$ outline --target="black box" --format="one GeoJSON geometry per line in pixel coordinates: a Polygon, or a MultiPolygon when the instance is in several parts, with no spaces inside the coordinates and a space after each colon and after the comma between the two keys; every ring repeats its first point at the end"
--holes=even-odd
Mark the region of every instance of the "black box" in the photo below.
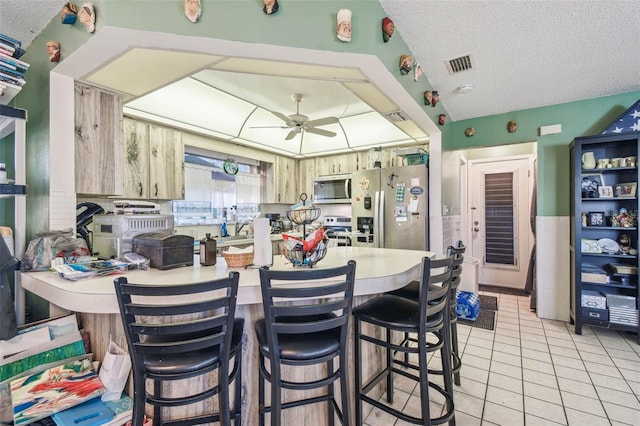
{"type": "Polygon", "coordinates": [[[583,319],[597,320],[602,321],[609,321],[608,309],[601,309],[585,307],[582,307],[582,315],[583,319]]]}
{"type": "Polygon", "coordinates": [[[132,240],[132,251],[150,259],[150,266],[158,269],[163,270],[184,266],[192,266],[194,262],[194,238],[186,235],[168,235],[161,233],[148,233],[135,236],[132,240]]]}

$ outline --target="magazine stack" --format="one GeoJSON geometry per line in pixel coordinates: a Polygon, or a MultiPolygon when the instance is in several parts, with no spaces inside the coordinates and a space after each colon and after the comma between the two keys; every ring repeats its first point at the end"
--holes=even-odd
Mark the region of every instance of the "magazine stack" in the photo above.
{"type": "Polygon", "coordinates": [[[21,42],[9,36],[0,33],[0,104],[7,104],[18,94],[25,83],[24,76],[29,67],[29,64],[19,59],[26,51],[21,47],[21,42]]]}

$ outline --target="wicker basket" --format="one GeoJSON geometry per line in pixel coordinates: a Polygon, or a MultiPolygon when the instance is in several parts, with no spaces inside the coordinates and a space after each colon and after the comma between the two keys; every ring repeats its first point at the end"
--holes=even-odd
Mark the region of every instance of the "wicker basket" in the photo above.
{"type": "Polygon", "coordinates": [[[254,258],[254,252],[244,253],[238,253],[232,254],[224,252],[222,254],[226,262],[228,267],[244,267],[253,264],[254,258]]]}

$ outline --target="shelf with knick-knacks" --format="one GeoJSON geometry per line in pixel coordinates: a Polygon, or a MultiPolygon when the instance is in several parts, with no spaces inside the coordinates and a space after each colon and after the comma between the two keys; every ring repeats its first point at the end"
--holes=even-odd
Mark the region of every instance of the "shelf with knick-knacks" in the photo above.
{"type": "Polygon", "coordinates": [[[637,193],[637,184],[639,176],[637,158],[640,145],[640,133],[628,133],[580,137],[575,139],[570,146],[572,186],[571,208],[573,225],[571,229],[571,254],[574,271],[571,282],[572,298],[570,311],[576,334],[581,334],[583,326],[594,326],[638,333],[640,329],[640,319],[638,301],[640,297],[640,287],[638,281],[638,248],[640,241],[638,222],[639,200],[637,193]],[[621,300],[627,305],[621,307],[621,300]]]}

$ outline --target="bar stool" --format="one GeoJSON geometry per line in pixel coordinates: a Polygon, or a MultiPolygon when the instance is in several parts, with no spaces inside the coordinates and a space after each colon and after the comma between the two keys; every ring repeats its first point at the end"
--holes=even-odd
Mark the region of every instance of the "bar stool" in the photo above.
{"type": "Polygon", "coordinates": [[[189,284],[159,285],[129,283],[125,277],[115,279],[114,284],[132,363],[134,387],[133,410],[133,426],[142,426],[146,402],[154,407],[154,424],[187,425],[218,422],[225,426],[230,425],[232,417],[236,425],[241,424],[241,344],[244,318],[234,319],[238,287],[239,272],[232,272],[225,278],[189,284]],[[181,419],[162,420],[162,408],[185,406],[217,396],[219,411],[181,419]],[[180,396],[162,396],[162,386],[170,381],[198,378],[217,371],[217,383],[211,383],[211,378],[205,376],[197,383],[204,383],[205,390],[193,390],[190,383],[180,388],[180,396]],[[230,406],[229,384],[235,381],[234,409],[230,406]],[[146,379],[153,381],[153,392],[146,391],[146,379]],[[233,369],[229,372],[231,359],[233,359],[233,369]]]}
{"type": "Polygon", "coordinates": [[[436,260],[423,258],[418,301],[391,294],[386,294],[376,297],[353,309],[354,323],[354,347],[357,367],[355,372],[356,388],[356,425],[362,425],[362,403],[366,402],[404,421],[415,424],[432,425],[455,422],[451,362],[449,299],[450,294],[449,283],[451,272],[452,258],[436,260]],[[392,407],[394,392],[394,374],[398,374],[417,381],[420,385],[421,417],[411,416],[392,407]],[[386,365],[363,386],[362,365],[361,341],[368,342],[385,349],[386,353],[386,365]],[[429,354],[439,350],[442,362],[444,387],[430,380],[427,362],[429,354]],[[445,413],[432,418],[429,403],[430,391],[435,391],[444,398],[445,413]],[[407,344],[404,340],[399,343],[393,343],[392,332],[413,333],[417,335],[417,346],[407,344]],[[386,378],[386,404],[367,394],[386,378]],[[384,336],[380,338],[373,336],[378,333],[362,334],[362,323],[367,323],[385,329],[384,336]],[[418,366],[394,357],[395,353],[418,354],[418,366]]]}
{"type": "Polygon", "coordinates": [[[329,425],[333,425],[336,413],[344,426],[349,424],[350,410],[348,384],[349,378],[347,368],[348,361],[347,352],[348,328],[352,305],[356,261],[351,260],[344,266],[326,269],[298,269],[283,271],[270,270],[266,267],[260,268],[260,275],[265,318],[257,321],[255,327],[259,349],[259,409],[260,425],[265,426],[265,413],[271,413],[271,426],[280,426],[282,422],[281,410],[313,403],[328,402],[329,425]],[[314,365],[326,365],[326,372],[308,381],[284,380],[282,374],[283,365],[287,368],[307,368],[314,365]],[[326,394],[287,402],[282,401],[281,389],[308,390],[326,387],[326,394]],[[341,406],[335,401],[334,382],[340,379],[341,406]],[[271,406],[265,406],[265,382],[270,382],[271,406]],[[334,358],[339,358],[339,368],[334,368],[334,358]]]}
{"type": "MultiPolygon", "coordinates": [[[[459,355],[459,348],[457,328],[457,315],[456,311],[457,305],[457,290],[461,282],[462,267],[466,248],[460,239],[454,246],[449,246],[447,250],[447,255],[453,257],[452,269],[452,273],[450,281],[450,310],[451,338],[452,370],[454,374],[454,383],[460,386],[460,372],[462,365],[461,359],[459,355]]],[[[414,281],[402,288],[389,293],[414,300],[418,299],[419,288],[420,284],[414,281]]],[[[403,344],[407,344],[416,343],[416,339],[410,337],[409,333],[405,333],[403,344]]],[[[442,370],[431,369],[429,373],[436,374],[442,374],[442,370]]],[[[408,354],[405,354],[405,361],[408,361],[408,354]]]]}

